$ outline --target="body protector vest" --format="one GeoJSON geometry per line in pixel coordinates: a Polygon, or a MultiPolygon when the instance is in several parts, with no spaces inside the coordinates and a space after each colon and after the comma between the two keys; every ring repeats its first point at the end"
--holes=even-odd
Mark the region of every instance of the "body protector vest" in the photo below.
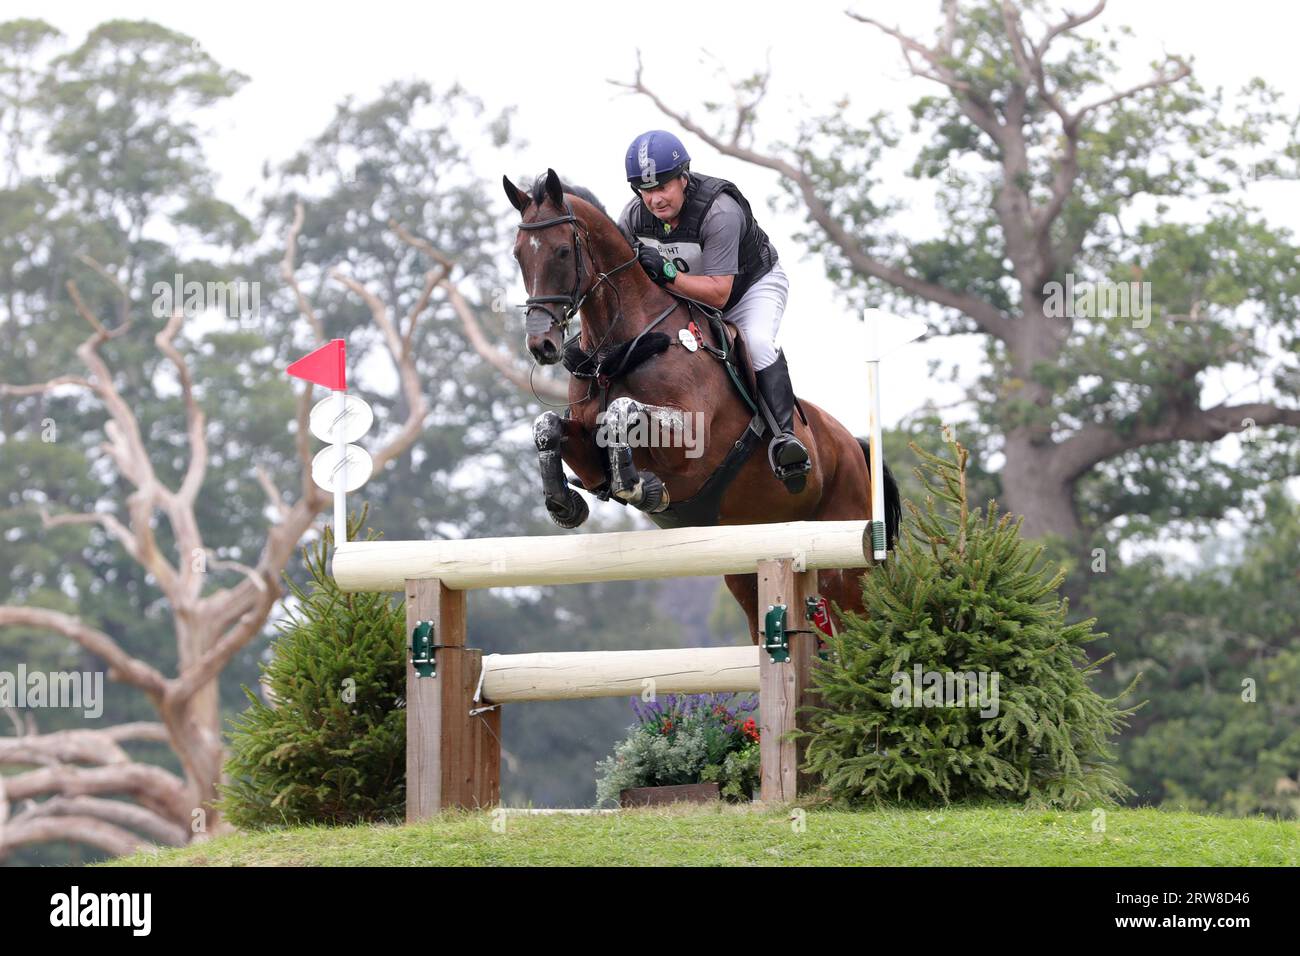
{"type": "Polygon", "coordinates": [[[654,247],[682,273],[698,272],[703,264],[701,231],[705,216],[719,194],[725,193],[739,204],[745,219],[738,251],[738,270],[729,296],[721,311],[730,310],[756,281],[772,269],[778,257],[765,233],[754,219],[750,205],[737,187],[728,180],[691,173],[677,228],[666,234],[662,223],[637,199],[629,217],[632,234],[642,243],[654,247]]]}

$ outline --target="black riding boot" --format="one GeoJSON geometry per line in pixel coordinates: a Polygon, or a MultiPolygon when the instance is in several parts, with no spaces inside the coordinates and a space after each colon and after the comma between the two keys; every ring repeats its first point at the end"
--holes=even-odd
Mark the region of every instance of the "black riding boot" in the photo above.
{"type": "Polygon", "coordinates": [[[781,480],[791,494],[797,494],[804,489],[811,464],[807,450],[794,434],[794,395],[783,351],[779,351],[776,361],[755,374],[758,385],[783,433],[772,438],[768,448],[769,463],[776,477],[781,480]]]}

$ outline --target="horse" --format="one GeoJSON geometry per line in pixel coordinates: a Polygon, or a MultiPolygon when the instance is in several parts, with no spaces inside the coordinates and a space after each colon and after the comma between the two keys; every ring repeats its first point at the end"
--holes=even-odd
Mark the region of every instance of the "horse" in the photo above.
{"type": "MultiPolygon", "coordinates": [[[[659,527],[748,524],[808,520],[871,519],[869,446],[813,402],[798,402],[795,433],[808,450],[813,465],[802,490],[792,495],[770,470],[766,456],[749,454],[776,427],[758,395],[741,334],[702,304],[680,297],[653,283],[640,267],[632,246],[592,193],[563,183],[552,168],[527,191],[503,176],[504,192],[521,217],[513,251],[529,294],[525,304],[526,348],[539,365],[563,362],[572,374],[566,415],[549,410],[536,417],[534,428],[544,502],[553,521],[562,528],[576,528],[589,517],[588,505],[573,486],[641,510],[659,527]],[[667,431],[669,441],[632,441],[647,432],[667,431]],[[577,343],[566,341],[569,321],[580,315],[577,343]],[[566,478],[562,465],[569,465],[577,478],[566,478]]],[[[843,608],[865,615],[858,575],[853,570],[818,571],[819,593],[843,608]]],[[[725,575],[725,583],[747,617],[751,641],[760,643],[756,573],[725,575]]],[[[902,519],[897,485],[889,468],[884,466],[887,538],[892,546],[902,519]]]]}

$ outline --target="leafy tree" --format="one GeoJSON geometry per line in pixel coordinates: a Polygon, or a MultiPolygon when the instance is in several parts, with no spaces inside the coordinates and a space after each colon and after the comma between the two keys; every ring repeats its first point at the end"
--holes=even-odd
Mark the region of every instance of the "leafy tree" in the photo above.
{"type": "Polygon", "coordinates": [[[1005,457],[999,475],[1007,507],[1024,516],[1028,535],[1056,534],[1074,545],[1089,532],[1128,521],[1130,535],[1173,523],[1186,531],[1258,497],[1257,489],[1296,471],[1300,337],[1300,251],[1288,231],[1272,226],[1234,192],[1259,175],[1294,175],[1299,150],[1276,93],[1257,81],[1248,84],[1235,107],[1195,82],[1191,61],[1171,54],[1155,65],[1150,78],[1118,91],[1109,85],[1125,57],[1115,31],[1095,26],[1105,1],[1078,15],[1061,13],[1040,0],[945,0],[933,40],[916,39],[867,15],[847,14],[896,40],[910,71],[937,88],[911,107],[911,133],[918,137],[909,176],[933,185],[943,221],[935,238],[902,234],[892,223],[905,202],[889,190],[883,163],[905,140],[885,114],[859,116],[847,95],[821,116],[807,116],[794,140],[759,149],[755,142],[770,72],[736,83],[734,105],[705,104],[718,121],[701,122],[673,109],[647,85],[640,67],[626,87],[651,99],[665,115],[720,153],[778,173],[792,209],[808,216],[804,240],[852,302],[924,310],[941,334],[980,334],[986,342],[987,371],[970,394],[984,445],[1005,457]],[[1203,386],[1221,371],[1261,383],[1257,401],[1202,403],[1203,386]],[[1256,446],[1230,467],[1216,454],[1220,439],[1259,432],[1256,446]]]}
{"type": "Polygon", "coordinates": [[[1266,813],[1294,819],[1300,815],[1300,649],[1296,622],[1300,620],[1300,591],[1296,587],[1296,554],[1300,552],[1300,504],[1277,487],[1265,499],[1265,519],[1251,528],[1238,554],[1224,556],[1206,548],[1213,558],[1188,571],[1157,555],[1107,567],[1088,588],[1087,608],[1123,639],[1108,639],[1106,645],[1122,651],[1124,662],[1105,678],[1104,686],[1118,687],[1141,668],[1150,702],[1133,720],[1133,730],[1119,742],[1119,763],[1137,802],[1178,806],[1234,815],[1266,813]]]}

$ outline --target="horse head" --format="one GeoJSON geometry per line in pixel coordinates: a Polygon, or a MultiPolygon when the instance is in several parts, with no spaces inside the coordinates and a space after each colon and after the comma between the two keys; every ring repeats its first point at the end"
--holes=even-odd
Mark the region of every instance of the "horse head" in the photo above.
{"type": "Polygon", "coordinates": [[[526,347],[539,364],[547,365],[559,362],[568,324],[599,280],[598,271],[593,265],[587,226],[575,211],[562,182],[553,169],[548,169],[544,178],[540,176],[530,193],[516,187],[507,176],[502,179],[507,197],[522,216],[513,250],[529,294],[525,304],[526,347]]]}

